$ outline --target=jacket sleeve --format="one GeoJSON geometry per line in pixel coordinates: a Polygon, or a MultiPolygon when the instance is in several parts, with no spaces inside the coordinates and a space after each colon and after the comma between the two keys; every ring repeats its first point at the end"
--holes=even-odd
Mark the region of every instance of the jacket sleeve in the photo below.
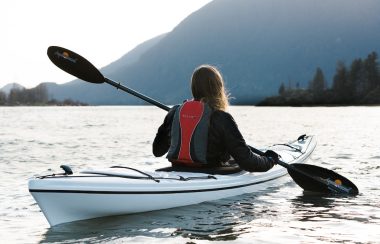
{"type": "Polygon", "coordinates": [[[179,106],[177,105],[170,109],[169,111],[165,118],[163,123],[158,129],[157,133],[153,142],[153,155],[157,157],[161,157],[162,156],[168,152],[170,146],[171,134],[171,127],[173,119],[176,109],[179,106]]]}
{"type": "Polygon", "coordinates": [[[251,172],[264,172],[270,170],[274,165],[274,161],[264,156],[260,156],[252,152],[241,134],[235,121],[231,115],[225,112],[225,121],[223,121],[223,127],[224,135],[223,137],[224,143],[228,152],[234,159],[239,166],[244,170],[251,172]]]}

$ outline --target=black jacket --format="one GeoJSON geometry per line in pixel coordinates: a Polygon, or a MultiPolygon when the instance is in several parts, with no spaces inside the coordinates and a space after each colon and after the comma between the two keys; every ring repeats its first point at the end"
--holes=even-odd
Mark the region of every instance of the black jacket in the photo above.
{"type": "MultiPolygon", "coordinates": [[[[223,111],[217,110],[212,112],[210,120],[210,125],[208,135],[207,161],[210,166],[220,166],[224,163],[230,161],[231,156],[238,165],[244,170],[252,172],[264,172],[272,168],[274,164],[271,159],[254,154],[246,143],[233,118],[229,113],[223,111]]],[[[163,123],[159,128],[153,143],[153,154],[157,157],[162,156],[168,152],[170,145],[171,138],[170,137],[173,118],[177,106],[174,106],[166,116],[163,123]]]]}

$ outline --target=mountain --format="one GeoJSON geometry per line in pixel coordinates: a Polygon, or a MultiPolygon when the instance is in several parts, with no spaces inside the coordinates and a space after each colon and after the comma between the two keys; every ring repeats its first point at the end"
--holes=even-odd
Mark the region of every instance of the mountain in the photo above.
{"type": "MultiPolygon", "coordinates": [[[[169,33],[154,41],[148,41],[150,48],[143,48],[132,62],[127,62],[126,56],[123,62],[116,62],[103,69],[106,76],[167,104],[179,103],[190,96],[189,81],[193,70],[201,64],[208,63],[217,66],[223,74],[228,88],[234,98],[232,102],[236,104],[251,104],[276,93],[281,82],[300,83],[303,87],[311,80],[317,67],[321,68],[330,84],[338,60],[350,63],[354,58],[363,57],[372,51],[380,52],[380,1],[376,0],[251,0],[215,0],[187,17],[169,33]]],[[[59,97],[69,96],[74,99],[93,104],[141,104],[141,100],[125,94],[106,84],[97,85],[74,81],[63,85],[57,85],[51,92],[59,97]]]]}
{"type": "Polygon", "coordinates": [[[21,85],[17,83],[10,83],[6,85],[1,88],[0,91],[5,92],[3,93],[9,94],[12,89],[24,89],[26,88],[21,85]]]}
{"type": "Polygon", "coordinates": [[[144,42],[133,49],[116,61],[102,68],[101,71],[106,76],[123,69],[124,68],[138,61],[145,52],[154,46],[166,36],[166,33],[155,37],[149,40],[144,42]]]}

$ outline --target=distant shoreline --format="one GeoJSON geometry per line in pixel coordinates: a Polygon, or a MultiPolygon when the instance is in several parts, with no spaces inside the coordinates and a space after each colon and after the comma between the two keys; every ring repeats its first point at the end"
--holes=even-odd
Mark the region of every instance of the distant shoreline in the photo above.
{"type": "Polygon", "coordinates": [[[65,99],[61,101],[54,99],[49,98],[48,92],[45,84],[41,84],[34,88],[26,89],[22,87],[15,86],[10,89],[9,93],[6,93],[0,90],[0,106],[86,106],[89,104],[78,101],[75,101],[71,99],[65,99]]]}
{"type": "Polygon", "coordinates": [[[278,96],[267,97],[256,105],[261,106],[295,106],[299,107],[304,106],[353,106],[357,105],[361,106],[376,105],[380,105],[380,68],[378,60],[378,54],[373,51],[364,59],[360,58],[354,59],[348,67],[342,62],[338,60],[335,74],[330,88],[328,85],[321,68],[317,67],[314,77],[309,83],[308,88],[301,88],[298,82],[294,88],[290,81],[287,87],[283,81],[280,86],[278,92],[278,96]]]}
{"type": "Polygon", "coordinates": [[[89,106],[89,104],[80,102],[78,101],[73,101],[69,99],[67,99],[63,101],[58,101],[53,99],[45,103],[23,103],[5,104],[0,104],[0,107],[33,107],[33,106],[37,107],[52,106],[60,107],[65,106],[89,106]]]}

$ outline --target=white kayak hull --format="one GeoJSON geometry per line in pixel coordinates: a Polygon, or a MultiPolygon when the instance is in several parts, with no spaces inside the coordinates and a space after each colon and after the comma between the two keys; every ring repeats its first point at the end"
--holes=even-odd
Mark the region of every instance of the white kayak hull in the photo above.
{"type": "MultiPolygon", "coordinates": [[[[251,173],[244,171],[226,175],[213,175],[201,173],[177,172],[146,172],[160,182],[142,176],[140,173],[118,168],[113,168],[94,170],[88,170],[81,173],[68,176],[37,177],[29,180],[29,190],[41,209],[51,226],[63,223],[106,216],[118,215],[144,212],[190,205],[259,191],[276,184],[277,179],[287,174],[287,169],[277,165],[267,172],[261,173],[251,173]]],[[[309,136],[306,140],[289,144],[300,149],[298,151],[288,147],[271,147],[282,156],[282,160],[289,163],[300,163],[305,162],[315,148],[316,143],[314,138],[309,136]]]]}
{"type": "MultiPolygon", "coordinates": [[[[265,177],[253,181],[251,176],[239,178],[252,181],[249,184],[244,183],[236,187],[216,188],[204,189],[204,191],[181,190],[155,191],[102,191],[78,191],[72,192],[68,191],[38,192],[31,192],[48,220],[49,224],[52,226],[62,223],[105,216],[117,215],[144,212],[177,207],[201,203],[202,202],[215,200],[258,191],[264,189],[269,186],[270,182],[278,178],[287,174],[286,169],[280,169],[265,177]]],[[[176,182],[180,188],[180,183],[176,182]]]]}

